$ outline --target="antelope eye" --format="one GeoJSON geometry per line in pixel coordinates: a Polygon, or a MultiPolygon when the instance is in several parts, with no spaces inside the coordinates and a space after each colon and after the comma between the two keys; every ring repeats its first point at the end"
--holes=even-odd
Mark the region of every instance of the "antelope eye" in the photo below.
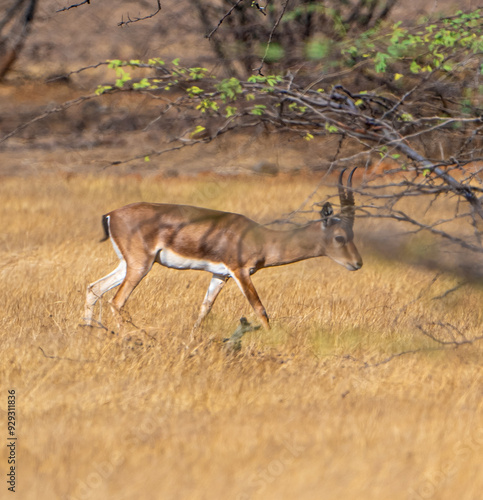
{"type": "Polygon", "coordinates": [[[344,242],[346,241],[344,236],[338,235],[339,236],[335,236],[335,239],[337,243],[342,245],[342,244],[346,243],[344,242]]]}

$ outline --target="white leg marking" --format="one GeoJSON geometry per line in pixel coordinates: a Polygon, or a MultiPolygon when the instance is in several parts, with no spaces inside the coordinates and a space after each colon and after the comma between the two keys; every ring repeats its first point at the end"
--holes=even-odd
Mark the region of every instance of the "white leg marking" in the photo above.
{"type": "Polygon", "coordinates": [[[234,280],[245,298],[248,300],[248,296],[247,296],[243,287],[240,282],[232,272],[231,275],[231,276],[234,280]]]}
{"type": "MultiPolygon", "coordinates": [[[[110,240],[113,247],[116,253],[116,254],[120,260],[124,260],[124,258],[119,248],[112,237],[110,237],[110,240]]],[[[108,217],[108,221],[110,220],[108,217]]]]}
{"type": "Polygon", "coordinates": [[[126,275],[126,262],[123,258],[116,269],[102,278],[90,284],[87,289],[85,308],[85,320],[88,322],[92,320],[95,304],[100,297],[108,291],[122,283],[126,275]]]}
{"type": "MultiPolygon", "coordinates": [[[[127,266],[123,256],[119,248],[111,236],[110,238],[111,243],[120,261],[118,267],[112,272],[100,279],[88,285],[86,296],[84,320],[89,323],[92,319],[94,312],[94,307],[99,298],[105,293],[115,287],[120,285],[125,278],[127,266]]],[[[110,216],[107,216],[107,223],[109,229],[110,221],[110,216]]]]}

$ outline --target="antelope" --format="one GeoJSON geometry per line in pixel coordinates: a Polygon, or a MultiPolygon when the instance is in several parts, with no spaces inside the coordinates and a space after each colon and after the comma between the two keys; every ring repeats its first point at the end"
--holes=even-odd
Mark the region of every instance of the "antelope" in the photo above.
{"type": "Polygon", "coordinates": [[[288,264],[325,255],[352,272],[362,267],[362,259],[353,241],[354,203],[352,184],[353,169],[349,175],[346,188],[342,185],[344,170],[339,175],[340,214],[335,214],[330,203],[326,201],[320,212],[321,219],[292,230],[276,230],[265,227],[242,215],[238,214],[185,205],[137,202],[112,211],[101,217],[105,235],[101,242],[110,239],[120,261],[118,267],[112,272],[87,287],[85,317],[87,324],[92,325],[95,304],[99,298],[112,288],[120,286],[110,304],[115,313],[119,313],[132,292],[155,263],[178,270],[190,269],[207,271],[213,274],[194,327],[199,327],[212,308],[215,301],[227,281],[232,277],[266,329],[270,328],[268,316],[250,277],[260,269],[288,264]]]}

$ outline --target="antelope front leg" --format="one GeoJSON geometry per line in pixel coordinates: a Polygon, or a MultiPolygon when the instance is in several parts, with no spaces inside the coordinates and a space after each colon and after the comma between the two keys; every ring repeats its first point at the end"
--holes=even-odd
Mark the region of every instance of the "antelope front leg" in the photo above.
{"type": "Polygon", "coordinates": [[[241,269],[234,273],[233,276],[239,287],[242,292],[247,299],[254,310],[258,316],[263,325],[265,329],[270,329],[269,321],[268,316],[264,307],[253,284],[251,280],[250,275],[248,270],[241,269]]]}

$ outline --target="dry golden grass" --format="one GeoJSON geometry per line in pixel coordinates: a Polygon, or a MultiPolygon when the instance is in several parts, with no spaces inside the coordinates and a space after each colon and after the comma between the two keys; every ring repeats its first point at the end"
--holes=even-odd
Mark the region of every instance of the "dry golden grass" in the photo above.
{"type": "MultiPolygon", "coordinates": [[[[204,328],[193,336],[190,331],[210,278],[206,273],[172,271],[157,266],[137,288],[127,305],[133,321],[115,334],[80,326],[86,285],[114,268],[117,259],[109,244],[96,243],[101,236],[100,215],[111,209],[136,200],[190,203],[244,213],[260,221],[269,221],[299,206],[314,186],[315,179],[280,177],[274,179],[242,178],[143,179],[135,177],[40,177],[3,179],[0,188],[1,286],[0,375],[2,416],[6,408],[8,387],[17,393],[18,442],[17,495],[19,499],[355,499],[478,499],[483,491],[482,343],[434,351],[442,346],[423,335],[418,326],[448,339],[449,328],[431,326],[432,322],[452,323],[469,339],[481,335],[483,290],[467,285],[441,299],[432,300],[457,284],[457,278],[395,262],[374,257],[363,241],[362,232],[374,228],[374,222],[357,221],[356,232],[365,263],[360,272],[350,273],[325,258],[259,272],[253,279],[271,318],[274,329],[246,334],[240,354],[227,356],[219,341],[233,332],[241,315],[255,318],[233,282],[226,286],[204,328]],[[411,349],[418,352],[389,357],[411,349]]],[[[0,466],[3,477],[7,468],[6,447],[1,445],[0,466]]],[[[117,331],[105,308],[103,321],[117,331]]],[[[7,435],[3,416],[1,435],[7,435]]],[[[4,481],[1,496],[9,492],[4,481]]]]}

